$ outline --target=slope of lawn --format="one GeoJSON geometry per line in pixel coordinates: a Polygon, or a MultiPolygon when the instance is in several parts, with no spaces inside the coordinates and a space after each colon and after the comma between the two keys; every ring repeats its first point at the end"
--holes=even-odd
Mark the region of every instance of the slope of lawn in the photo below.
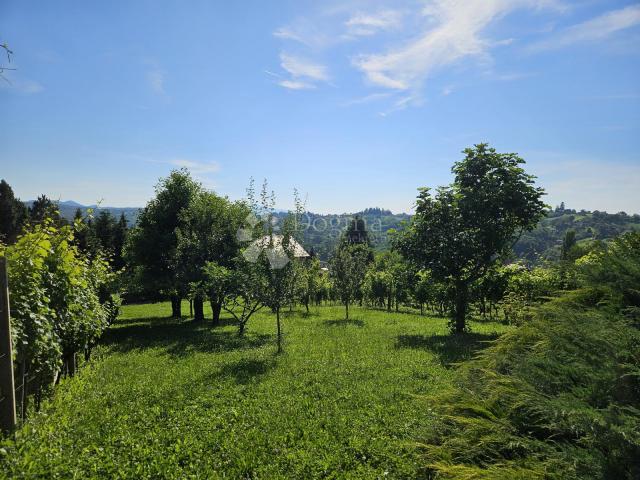
{"type": "Polygon", "coordinates": [[[214,330],[208,323],[197,325],[188,319],[168,320],[169,304],[125,305],[120,320],[107,332],[91,363],[59,386],[53,400],[18,433],[15,441],[5,441],[0,452],[0,476],[15,478],[377,478],[415,478],[425,463],[415,443],[429,434],[429,414],[417,396],[434,393],[451,383],[453,363],[464,361],[508,328],[494,323],[472,323],[472,333],[462,339],[446,335],[446,320],[402,313],[354,309],[348,322],[341,307],[321,307],[307,315],[299,311],[284,316],[285,353],[275,355],[275,317],[265,310],[250,321],[245,338],[239,338],[229,320],[214,330]]]}

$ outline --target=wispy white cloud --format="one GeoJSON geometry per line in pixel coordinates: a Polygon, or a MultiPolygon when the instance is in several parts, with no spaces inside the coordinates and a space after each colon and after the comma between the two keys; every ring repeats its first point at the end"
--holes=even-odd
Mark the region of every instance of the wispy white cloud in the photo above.
{"type": "Polygon", "coordinates": [[[187,159],[177,158],[162,162],[179,168],[187,168],[191,172],[196,175],[200,175],[214,173],[218,172],[220,169],[220,164],[214,161],[204,162],[199,162],[187,159]]]}
{"type": "Polygon", "coordinates": [[[347,29],[348,35],[355,36],[369,36],[385,30],[393,30],[401,27],[403,14],[400,10],[382,10],[372,13],[359,12],[350,17],[345,23],[347,29]]]}
{"type": "Polygon", "coordinates": [[[544,0],[494,0],[490,1],[474,0],[438,0],[428,4],[422,12],[427,19],[423,32],[413,40],[401,46],[381,54],[360,55],[354,59],[354,65],[363,72],[370,83],[395,90],[419,90],[426,79],[438,70],[451,65],[464,58],[473,57],[481,58],[488,55],[488,50],[497,44],[482,37],[482,32],[491,24],[517,8],[540,8],[554,4],[544,0]]]}
{"type": "Polygon", "coordinates": [[[529,46],[528,50],[532,52],[546,50],[564,48],[575,44],[588,43],[602,40],[620,31],[625,30],[640,25],[640,5],[631,5],[624,8],[610,11],[587,21],[571,26],[529,46]]]}
{"type": "Polygon", "coordinates": [[[298,42],[308,47],[316,49],[320,49],[332,44],[336,41],[335,37],[319,30],[315,24],[303,18],[299,18],[289,25],[283,26],[273,32],[273,36],[282,40],[298,42]]]}
{"type": "Polygon", "coordinates": [[[347,106],[367,104],[388,98],[392,95],[388,92],[381,92],[379,93],[375,93],[361,97],[350,100],[343,103],[342,106],[346,107],[347,106]]]}
{"type": "Polygon", "coordinates": [[[316,63],[304,58],[281,52],[280,57],[282,69],[287,72],[290,78],[283,78],[279,75],[271,72],[266,73],[283,79],[275,83],[285,88],[293,90],[315,89],[318,82],[328,82],[330,79],[327,68],[324,65],[316,63]]]}
{"type": "Polygon", "coordinates": [[[283,80],[276,83],[282,87],[293,90],[298,90],[313,89],[317,87],[313,84],[301,81],[291,80],[283,80]]]}
{"type": "Polygon", "coordinates": [[[302,77],[317,81],[328,81],[329,77],[327,72],[327,68],[323,65],[311,62],[311,61],[285,53],[281,53],[280,57],[281,63],[281,67],[288,72],[295,78],[298,78],[302,77]]]}
{"type": "Polygon", "coordinates": [[[164,86],[165,80],[165,72],[157,66],[147,71],[147,81],[150,88],[152,92],[158,95],[164,96],[166,94],[164,86]]]}

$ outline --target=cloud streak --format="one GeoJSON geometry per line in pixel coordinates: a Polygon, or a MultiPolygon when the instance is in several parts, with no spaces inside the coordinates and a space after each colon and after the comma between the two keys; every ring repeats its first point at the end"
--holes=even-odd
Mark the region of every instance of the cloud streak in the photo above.
{"type": "Polygon", "coordinates": [[[482,38],[481,33],[492,23],[518,8],[539,8],[547,6],[551,3],[543,0],[495,0],[491,1],[469,0],[439,0],[428,5],[423,12],[427,20],[423,32],[414,39],[402,46],[381,54],[360,55],[354,59],[354,65],[363,72],[369,83],[386,88],[398,90],[419,90],[426,79],[440,69],[452,65],[465,58],[472,57],[480,58],[488,55],[488,50],[496,44],[482,38]]]}
{"type": "Polygon", "coordinates": [[[217,173],[220,169],[220,164],[214,161],[206,162],[199,162],[186,159],[176,158],[178,159],[173,159],[163,162],[176,167],[181,168],[186,168],[192,173],[196,175],[201,175],[206,174],[217,173]]]}
{"type": "Polygon", "coordinates": [[[293,90],[303,90],[316,88],[316,84],[320,82],[328,82],[330,79],[327,68],[323,65],[313,62],[303,58],[282,52],[280,55],[281,67],[289,74],[290,78],[280,80],[277,84],[285,88],[293,90]]]}
{"type": "Polygon", "coordinates": [[[398,29],[402,24],[402,12],[395,10],[382,10],[377,12],[369,14],[360,12],[350,17],[345,23],[349,35],[356,36],[371,36],[381,31],[398,29]]]}
{"type": "Polygon", "coordinates": [[[574,45],[599,41],[604,39],[620,31],[625,30],[640,25],[640,5],[632,5],[621,9],[610,11],[587,21],[577,24],[549,36],[551,37],[528,46],[528,50],[532,52],[564,48],[574,45]]]}

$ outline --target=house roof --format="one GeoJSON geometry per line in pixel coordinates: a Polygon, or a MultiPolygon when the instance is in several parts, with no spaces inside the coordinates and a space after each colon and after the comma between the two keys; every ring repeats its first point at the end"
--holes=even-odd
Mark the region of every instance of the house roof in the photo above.
{"type": "MultiPolygon", "coordinates": [[[[293,253],[293,257],[298,258],[303,258],[310,257],[309,253],[292,237],[290,237],[288,247],[293,253]]],[[[270,235],[266,235],[253,241],[252,244],[261,249],[269,248],[271,245],[270,235]]],[[[282,244],[284,237],[283,235],[273,234],[273,248],[279,250],[284,248],[282,244]]]]}

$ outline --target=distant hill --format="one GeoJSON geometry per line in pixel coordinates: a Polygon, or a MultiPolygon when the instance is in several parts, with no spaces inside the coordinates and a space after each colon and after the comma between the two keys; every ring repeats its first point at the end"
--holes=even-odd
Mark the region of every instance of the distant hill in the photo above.
{"type": "Polygon", "coordinates": [[[640,231],[640,214],[629,215],[624,212],[610,214],[606,212],[566,209],[562,206],[549,212],[533,231],[524,233],[513,249],[517,257],[524,259],[531,263],[535,263],[547,259],[559,259],[561,243],[567,230],[575,230],[577,242],[586,242],[596,240],[607,240],[629,231],[640,231]]]}
{"type": "MultiPolygon", "coordinates": [[[[382,250],[389,246],[388,231],[392,229],[398,229],[412,217],[407,213],[396,213],[376,207],[353,213],[329,214],[318,214],[310,212],[304,213],[301,222],[304,228],[303,243],[306,249],[315,253],[322,260],[328,260],[343,232],[356,215],[364,220],[375,250],[382,250]]],[[[287,216],[287,212],[280,212],[275,215],[281,219],[287,216]]]]}
{"type": "MultiPolygon", "coordinates": [[[[607,240],[627,231],[640,230],[640,214],[629,215],[623,212],[611,214],[605,212],[567,209],[562,206],[549,212],[533,231],[524,233],[514,247],[516,256],[530,263],[537,263],[546,259],[553,259],[559,256],[561,243],[566,232],[571,229],[575,230],[577,241],[607,240]]],[[[404,213],[394,213],[389,210],[376,207],[353,213],[327,214],[305,213],[301,220],[304,231],[302,242],[306,249],[315,253],[322,261],[329,259],[343,231],[355,215],[364,219],[375,250],[383,250],[389,247],[389,229],[399,230],[410,220],[411,215],[404,213]]],[[[135,224],[140,208],[97,206],[85,206],[73,201],[58,202],[61,215],[71,221],[79,207],[84,214],[91,207],[96,215],[102,210],[110,211],[117,219],[123,212],[130,226],[135,224]]],[[[285,211],[279,210],[274,214],[281,220],[289,214],[285,211]]],[[[25,205],[30,206],[34,201],[27,201],[25,205]]]]}
{"type": "MultiPolygon", "coordinates": [[[[549,212],[533,231],[524,233],[514,247],[515,256],[533,264],[549,259],[554,259],[559,257],[562,240],[566,232],[571,229],[576,230],[576,237],[579,242],[611,239],[627,231],[640,230],[640,214],[629,215],[623,212],[613,214],[597,211],[578,211],[559,207],[549,212]]],[[[314,251],[321,260],[328,260],[342,232],[352,218],[357,215],[365,219],[375,250],[383,250],[389,247],[389,229],[402,229],[404,224],[410,220],[411,216],[405,213],[395,214],[388,210],[377,208],[371,208],[360,212],[323,215],[308,213],[303,217],[303,225],[308,226],[305,230],[303,241],[305,248],[314,251]]]]}
{"type": "MultiPolygon", "coordinates": [[[[134,207],[118,207],[100,206],[94,205],[86,206],[74,201],[62,201],[56,202],[59,208],[60,214],[62,217],[70,221],[73,220],[75,213],[79,207],[83,214],[86,215],[88,209],[92,209],[95,216],[101,211],[104,210],[108,211],[118,219],[123,212],[127,221],[130,226],[135,224],[140,208],[134,207]]],[[[27,207],[31,207],[34,201],[30,200],[24,202],[27,207]]]]}

